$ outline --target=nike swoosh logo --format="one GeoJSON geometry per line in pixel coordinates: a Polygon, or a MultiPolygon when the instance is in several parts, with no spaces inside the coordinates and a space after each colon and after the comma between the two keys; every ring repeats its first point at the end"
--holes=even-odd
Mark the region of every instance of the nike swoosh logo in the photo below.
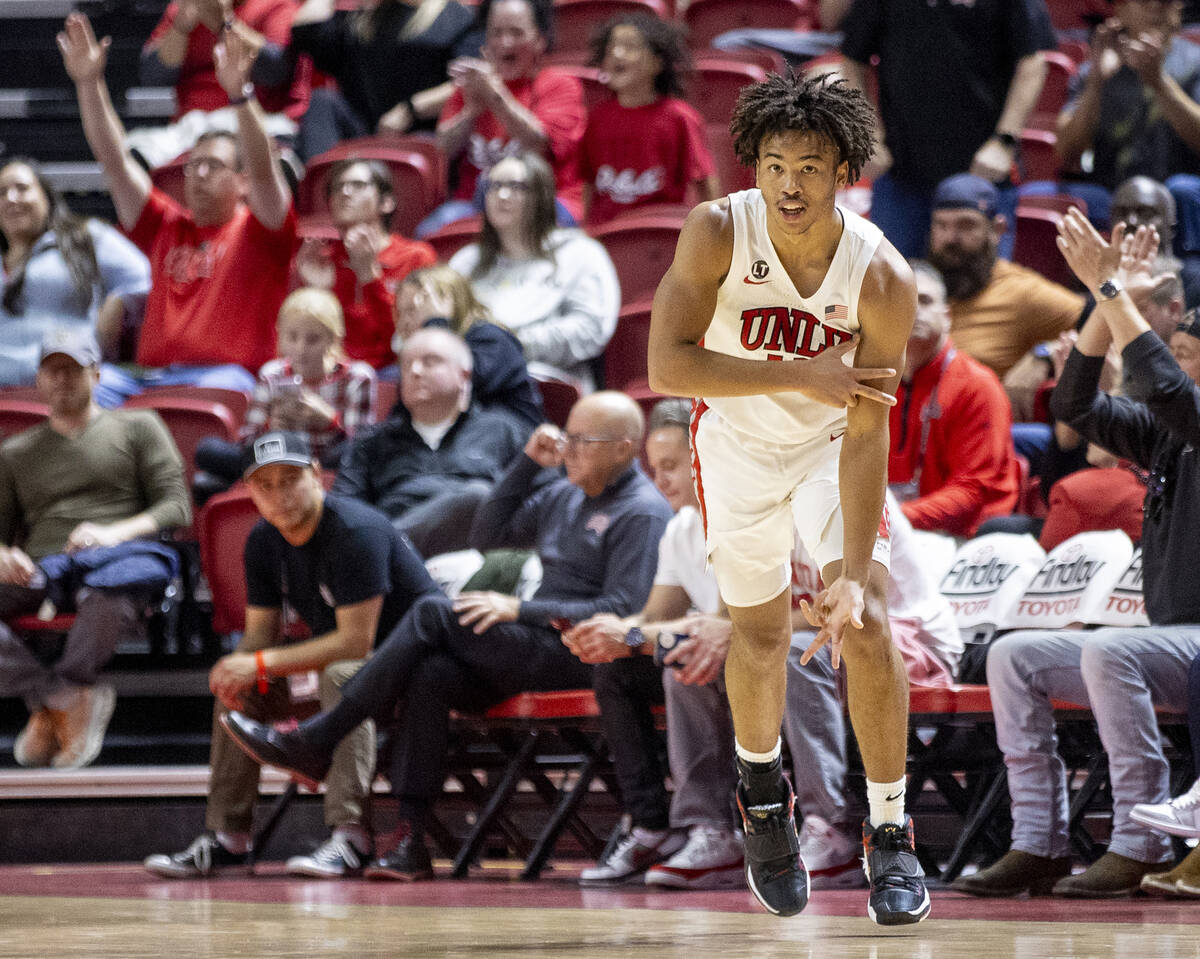
{"type": "Polygon", "coordinates": [[[892,802],[900,798],[905,794],[902,792],[894,795],[885,796],[885,802],[892,802]]]}
{"type": "Polygon", "coordinates": [[[830,434],[830,442],[833,442],[845,435],[845,429],[836,433],[830,434]]]}
{"type": "Polygon", "coordinates": [[[748,275],[743,278],[743,283],[750,285],[762,285],[770,282],[770,279],[765,279],[760,281],[752,280],[748,275]]]}

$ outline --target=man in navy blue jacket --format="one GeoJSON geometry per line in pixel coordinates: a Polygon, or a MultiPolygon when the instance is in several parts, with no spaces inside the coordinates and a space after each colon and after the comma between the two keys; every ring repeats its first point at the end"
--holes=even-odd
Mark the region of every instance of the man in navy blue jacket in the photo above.
{"type": "Polygon", "coordinates": [[[400,824],[391,847],[365,870],[368,877],[410,880],[433,877],[422,835],[429,808],[443,787],[450,710],[480,711],[519,692],[591,687],[591,670],[565,647],[551,621],[581,621],[601,611],[624,617],[643,608],[654,576],[658,543],[672,514],[670,507],[635,463],[644,427],[641,411],[631,399],[617,392],[600,392],[580,400],[570,412],[565,435],[550,424],[539,427],[476,514],[472,543],[481,550],[504,546],[536,548],[543,567],[542,583],[529,601],[493,592],[463,593],[454,601],[435,595],[417,602],[367,664],[342,689],[342,703],[286,734],[234,712],[224,722],[233,739],[259,761],[280,767],[313,786],[326,775],[334,746],[366,716],[388,717],[399,702],[402,725],[393,755],[392,786],[399,800],[400,824]],[[541,469],[565,465],[566,477],[536,487],[541,469]]]}

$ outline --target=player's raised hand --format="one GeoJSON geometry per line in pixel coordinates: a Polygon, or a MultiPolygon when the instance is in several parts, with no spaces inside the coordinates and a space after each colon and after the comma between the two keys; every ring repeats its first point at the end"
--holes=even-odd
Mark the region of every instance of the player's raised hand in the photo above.
{"type": "Polygon", "coordinates": [[[112,39],[107,36],[98,42],[88,18],[80,13],[71,13],[66,19],[63,30],[55,37],[67,72],[74,83],[79,84],[103,77],[108,50],[112,39]]]}
{"type": "Polygon", "coordinates": [[[889,378],[895,375],[895,368],[859,368],[847,365],[843,358],[858,345],[858,338],[854,337],[835,346],[827,348],[817,356],[794,364],[803,380],[795,387],[800,393],[821,404],[839,408],[857,405],[859,398],[892,406],[896,404],[896,397],[866,384],[871,381],[889,378]]]}

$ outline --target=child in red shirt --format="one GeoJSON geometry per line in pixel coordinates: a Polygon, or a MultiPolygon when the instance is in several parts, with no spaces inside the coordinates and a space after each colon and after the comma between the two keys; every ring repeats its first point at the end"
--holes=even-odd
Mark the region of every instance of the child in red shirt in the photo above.
{"type": "Polygon", "coordinates": [[[720,192],[714,162],[706,144],[703,122],[697,111],[681,99],[683,92],[680,74],[687,69],[688,55],[680,27],[645,14],[631,14],[611,19],[593,41],[592,65],[601,66],[606,84],[615,96],[592,110],[581,147],[580,165],[584,186],[585,217],[590,224],[602,223],[629,209],[650,204],[682,204],[691,185],[698,201],[716,199],[720,192]]]}

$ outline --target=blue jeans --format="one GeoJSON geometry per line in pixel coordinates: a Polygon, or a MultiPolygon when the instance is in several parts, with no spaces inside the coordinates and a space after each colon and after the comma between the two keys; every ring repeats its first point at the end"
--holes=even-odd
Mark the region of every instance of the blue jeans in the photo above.
{"type": "Polygon", "coordinates": [[[246,393],[252,393],[257,378],[244,368],[235,364],[209,366],[194,366],[174,365],[164,368],[144,370],[139,377],[113,366],[106,379],[102,368],[101,386],[125,398],[141,393],[145,388],[163,386],[195,386],[233,390],[246,393]]]}

